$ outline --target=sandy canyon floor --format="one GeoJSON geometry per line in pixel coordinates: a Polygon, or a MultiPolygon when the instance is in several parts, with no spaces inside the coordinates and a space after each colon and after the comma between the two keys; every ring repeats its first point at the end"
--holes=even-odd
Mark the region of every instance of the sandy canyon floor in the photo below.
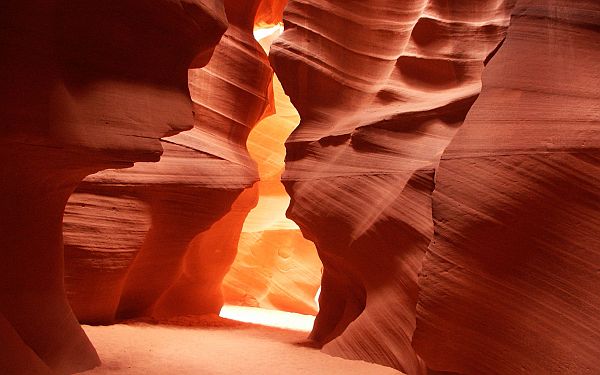
{"type": "MultiPolygon", "coordinates": [[[[353,361],[332,357],[308,345],[306,340],[312,317],[277,312],[270,315],[264,314],[258,309],[248,309],[244,315],[250,320],[280,326],[294,327],[291,330],[247,323],[216,317],[191,317],[165,322],[144,321],[108,326],[83,326],[99,354],[103,363],[101,367],[82,373],[87,375],[102,374],[132,374],[231,375],[246,374],[255,375],[337,374],[352,375],[397,375],[402,373],[393,369],[360,361],[353,361]]],[[[227,310],[225,316],[233,316],[240,311],[227,310]]]]}

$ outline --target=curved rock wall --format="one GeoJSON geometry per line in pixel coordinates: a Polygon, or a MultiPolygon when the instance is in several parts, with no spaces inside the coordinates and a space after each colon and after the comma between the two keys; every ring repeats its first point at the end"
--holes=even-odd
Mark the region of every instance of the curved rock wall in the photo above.
{"type": "Polygon", "coordinates": [[[595,1],[519,1],[514,11],[505,43],[484,70],[482,92],[461,128],[444,153],[437,175],[433,203],[435,236],[427,254],[419,281],[420,291],[414,346],[432,369],[469,374],[592,374],[600,369],[600,192],[600,72],[600,4],[595,1]]]}
{"type": "Polygon", "coordinates": [[[288,214],[301,228],[305,236],[315,242],[324,265],[319,314],[311,338],[324,345],[325,352],[349,358],[367,360],[400,369],[410,374],[424,373],[426,367],[411,347],[417,299],[417,276],[433,232],[431,216],[431,195],[434,185],[433,176],[443,150],[453,137],[480,91],[483,62],[503,38],[508,24],[511,1],[456,2],[434,1],[373,1],[369,2],[297,0],[290,1],[284,16],[285,31],[271,48],[271,62],[303,120],[287,142],[286,170],[282,178],[292,199],[288,214]]]}
{"type": "Polygon", "coordinates": [[[73,373],[98,365],[98,357],[78,323],[67,301],[63,281],[63,253],[62,220],[67,198],[85,176],[103,169],[130,166],[136,161],[157,161],[162,151],[159,138],[192,128],[191,103],[187,86],[187,68],[192,64],[204,64],[227,26],[223,5],[218,1],[165,0],[104,2],[32,1],[6,2],[2,5],[0,43],[0,101],[0,148],[1,166],[0,209],[3,213],[0,228],[3,245],[0,255],[0,324],[2,347],[0,355],[0,372],[22,371],[26,373],[73,373]]]}
{"type": "MultiPolygon", "coordinates": [[[[186,133],[163,139],[164,155],[158,164],[137,164],[134,168],[101,172],[86,179],[73,197],[65,222],[70,256],[67,260],[67,286],[73,307],[81,321],[96,323],[150,315],[157,317],[209,313],[218,313],[222,302],[221,293],[213,287],[221,282],[219,278],[208,283],[209,274],[225,273],[235,255],[237,241],[232,228],[222,228],[231,239],[233,247],[198,249],[199,245],[224,237],[224,233],[203,233],[228,212],[240,193],[254,184],[258,178],[255,162],[250,157],[245,145],[249,132],[271,105],[270,85],[272,74],[266,55],[252,35],[254,16],[261,1],[251,0],[243,2],[226,0],[225,8],[230,25],[206,68],[189,70],[189,87],[194,105],[194,128],[186,133]],[[89,230],[96,215],[107,216],[100,211],[120,211],[120,217],[130,212],[131,229],[119,236],[123,221],[113,220],[105,227],[113,234],[102,239],[77,233],[88,228],[76,225],[79,219],[87,220],[89,230]],[[91,198],[84,208],[75,204],[79,200],[85,201],[86,196],[91,198]],[[81,270],[87,270],[84,283],[78,282],[81,270]],[[97,200],[102,202],[96,209],[90,205],[97,200]],[[99,290],[107,298],[98,298],[99,290]],[[193,240],[202,232],[202,239],[193,240]]],[[[238,199],[236,211],[244,217],[256,203],[256,189],[244,193],[243,206],[238,199]]]]}
{"type": "MultiPolygon", "coordinates": [[[[284,184],[292,199],[287,213],[316,245],[323,267],[320,309],[311,337],[329,354],[379,363],[411,374],[436,373],[493,374],[590,374],[600,367],[599,229],[600,195],[599,35],[600,5],[592,0],[396,1],[290,0],[285,16],[286,31],[272,48],[271,61],[303,122],[288,138],[284,184]]],[[[149,314],[159,318],[217,312],[225,300],[308,313],[314,312],[315,273],[307,272],[295,280],[284,271],[318,263],[294,224],[262,210],[258,192],[280,205],[285,201],[280,184],[281,160],[267,153],[261,161],[262,184],[245,144],[253,126],[274,109],[270,62],[252,35],[253,25],[275,24],[286,1],[129,0],[116,2],[29,1],[7,2],[0,13],[0,121],[0,208],[4,212],[0,226],[0,369],[2,373],[65,374],[97,366],[99,358],[75,319],[98,324],[149,314]],[[162,161],[121,170],[137,161],[157,161],[164,150],[162,161]],[[226,26],[225,12],[231,25],[205,69],[226,26]],[[241,255],[226,278],[238,247],[241,255]],[[259,208],[247,222],[248,211],[258,204],[259,208]]],[[[293,128],[274,118],[248,147],[256,150],[293,128]]]]}

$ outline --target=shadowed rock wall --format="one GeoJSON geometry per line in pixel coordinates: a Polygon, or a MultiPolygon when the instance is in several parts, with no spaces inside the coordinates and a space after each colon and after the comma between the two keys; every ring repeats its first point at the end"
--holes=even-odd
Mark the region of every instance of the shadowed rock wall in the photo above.
{"type": "Polygon", "coordinates": [[[366,360],[397,368],[411,374],[424,373],[425,365],[412,349],[411,340],[415,325],[415,312],[418,291],[417,276],[433,232],[431,213],[431,193],[434,187],[434,175],[442,152],[457,131],[480,91],[483,62],[503,38],[508,24],[512,1],[455,2],[429,1],[326,1],[296,0],[289,3],[284,15],[285,31],[271,49],[271,62],[303,120],[287,142],[286,170],[282,178],[292,199],[288,214],[301,228],[305,236],[315,242],[324,266],[319,312],[311,338],[323,345],[324,352],[348,358],[366,360]]]}
{"type": "Polygon", "coordinates": [[[67,288],[73,308],[81,321],[93,323],[109,323],[121,319],[152,315],[156,317],[210,313],[218,313],[222,303],[221,291],[216,288],[223,278],[211,279],[210,275],[225,274],[235,255],[237,238],[232,227],[221,228],[224,233],[204,233],[231,209],[232,204],[238,199],[236,211],[241,221],[256,203],[256,189],[247,190],[241,202],[237,197],[258,180],[255,162],[250,158],[245,143],[252,128],[272,106],[271,80],[272,72],[265,53],[252,36],[255,15],[260,1],[224,1],[229,26],[208,65],[201,69],[191,69],[187,75],[194,108],[194,127],[187,133],[161,139],[165,152],[160,162],[155,164],[138,164],[131,169],[107,171],[88,177],[72,197],[64,224],[67,237],[67,288]],[[118,213],[115,219],[104,223],[107,235],[101,237],[85,234],[96,230],[97,216],[106,217],[111,210],[118,213]],[[198,249],[201,244],[214,243],[211,237],[219,238],[228,237],[232,247],[198,249]],[[194,240],[201,232],[203,239],[194,240]]]}
{"type": "Polygon", "coordinates": [[[227,24],[222,4],[218,1],[169,1],[165,0],[104,2],[32,1],[3,2],[0,18],[2,29],[0,36],[0,99],[3,104],[0,110],[0,165],[0,208],[3,212],[0,228],[3,246],[0,252],[0,324],[2,347],[0,355],[0,373],[71,373],[91,368],[99,363],[97,355],[78,323],[68,303],[63,282],[63,245],[62,226],[63,212],[70,194],[85,176],[106,168],[130,167],[136,161],[157,161],[162,151],[160,137],[172,135],[192,127],[192,110],[187,83],[188,66],[202,66],[208,61],[227,24]]]}
{"type": "Polygon", "coordinates": [[[595,1],[553,1],[519,1],[513,13],[506,41],[484,71],[482,93],[469,113],[465,122],[444,153],[437,173],[433,204],[435,235],[428,251],[419,283],[420,291],[414,346],[431,368],[468,374],[592,374],[600,369],[600,212],[600,71],[600,4],[595,1]]]}
{"type": "Polygon", "coordinates": [[[532,373],[593,373],[598,365],[598,253],[599,246],[598,113],[598,4],[592,1],[358,2],[291,0],[284,16],[286,31],[273,47],[270,60],[303,120],[289,139],[284,182],[293,200],[287,213],[316,244],[324,264],[320,310],[312,335],[327,353],[390,365],[411,374],[424,372],[426,366],[438,373],[493,374],[532,373]],[[484,61],[483,92],[477,100],[484,61]],[[502,43],[512,12],[507,40],[502,43]]]}

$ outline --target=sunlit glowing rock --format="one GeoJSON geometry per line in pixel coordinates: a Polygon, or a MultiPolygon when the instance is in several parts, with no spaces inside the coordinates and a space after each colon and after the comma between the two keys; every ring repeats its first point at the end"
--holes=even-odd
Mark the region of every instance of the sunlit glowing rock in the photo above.
{"type": "MultiPolygon", "coordinates": [[[[284,28],[282,23],[273,25],[273,26],[269,25],[262,27],[255,27],[254,32],[254,36],[257,41],[261,44],[266,53],[269,53],[270,46],[272,45],[273,41],[279,37],[283,31],[284,28]]],[[[299,122],[299,117],[296,125],[296,127],[299,122]]]]}
{"type": "Polygon", "coordinates": [[[320,284],[321,276],[321,265],[313,243],[303,238],[300,230],[276,230],[271,229],[261,232],[242,232],[240,238],[236,260],[224,281],[223,288],[226,302],[237,305],[261,307],[299,313],[316,315],[318,310],[314,298],[320,284]]]}
{"type": "MultiPolygon", "coordinates": [[[[250,212],[243,226],[237,250],[238,254],[223,284],[224,295],[226,303],[240,305],[269,308],[305,314],[316,314],[318,309],[313,299],[320,284],[322,266],[313,243],[303,237],[297,225],[285,216],[285,212],[290,203],[290,199],[280,181],[281,174],[284,168],[285,140],[299,123],[299,116],[283,90],[279,81],[275,76],[274,85],[276,114],[261,121],[250,134],[247,145],[250,153],[257,162],[261,179],[257,185],[260,193],[257,206],[250,212]]],[[[269,29],[272,33],[277,33],[281,30],[277,27],[269,29]]]]}
{"type": "Polygon", "coordinates": [[[262,0],[256,13],[255,21],[254,24],[260,27],[269,26],[279,23],[282,19],[283,11],[289,0],[262,0]]]}

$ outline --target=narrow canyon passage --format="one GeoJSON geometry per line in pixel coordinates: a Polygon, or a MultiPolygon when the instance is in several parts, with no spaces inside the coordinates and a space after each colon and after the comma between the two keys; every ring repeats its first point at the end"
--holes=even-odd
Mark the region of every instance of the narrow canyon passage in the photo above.
{"type": "MultiPolygon", "coordinates": [[[[224,300],[226,305],[259,307],[315,316],[318,310],[315,299],[320,283],[322,266],[313,243],[303,238],[300,228],[284,215],[291,201],[281,181],[281,176],[285,166],[285,141],[300,122],[300,117],[283,90],[278,78],[273,77],[274,114],[266,117],[255,126],[248,137],[247,146],[250,155],[257,164],[260,180],[250,189],[250,194],[258,195],[257,204],[247,216],[242,228],[237,250],[237,256],[223,283],[224,300]]],[[[261,27],[255,30],[255,36],[268,54],[270,43],[282,32],[282,25],[261,27]]],[[[239,316],[245,310],[238,310],[237,315],[231,306],[225,306],[220,315],[245,320],[249,317],[239,316]]]]}
{"type": "Polygon", "coordinates": [[[592,375],[600,372],[600,0],[131,0],[107,1],[22,0],[4,2],[0,12],[0,351],[0,375],[199,375],[355,375],[592,375]]]}
{"type": "MultiPolygon", "coordinates": [[[[153,374],[158,367],[162,373],[193,374],[237,374],[241,373],[280,374],[398,374],[396,370],[364,362],[331,357],[314,348],[307,339],[317,313],[322,267],[314,244],[303,237],[299,227],[284,215],[291,201],[280,179],[285,166],[285,141],[300,122],[299,114],[285,94],[278,78],[274,74],[273,83],[274,108],[253,128],[248,137],[247,147],[251,157],[257,163],[260,180],[253,186],[244,191],[233,204],[231,212],[219,220],[208,232],[228,229],[237,232],[242,212],[254,201],[256,205],[246,216],[238,240],[236,257],[222,283],[224,304],[218,316],[211,315],[158,320],[144,320],[106,327],[88,326],[83,327],[103,359],[103,365],[85,374],[153,374]]],[[[282,32],[282,25],[268,26],[255,29],[255,36],[267,53],[271,42],[282,32]]]]}

